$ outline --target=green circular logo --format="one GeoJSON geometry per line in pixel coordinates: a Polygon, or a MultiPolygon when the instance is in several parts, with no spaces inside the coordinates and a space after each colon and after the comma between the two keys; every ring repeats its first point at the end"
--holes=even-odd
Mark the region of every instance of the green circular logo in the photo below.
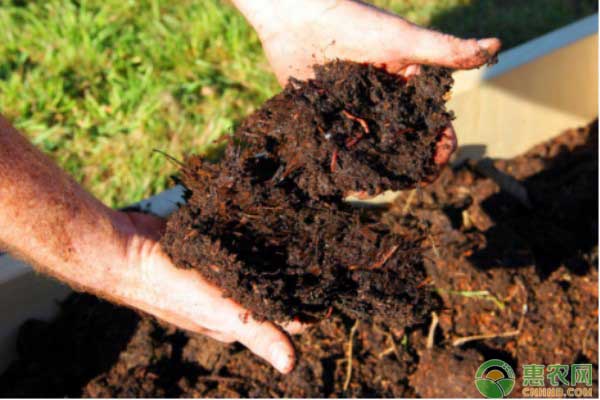
{"type": "Polygon", "coordinates": [[[475,375],[475,384],[479,392],[486,398],[502,398],[508,396],[514,388],[515,382],[515,375],[513,370],[509,364],[499,359],[490,359],[492,360],[485,361],[478,369],[475,375]]]}

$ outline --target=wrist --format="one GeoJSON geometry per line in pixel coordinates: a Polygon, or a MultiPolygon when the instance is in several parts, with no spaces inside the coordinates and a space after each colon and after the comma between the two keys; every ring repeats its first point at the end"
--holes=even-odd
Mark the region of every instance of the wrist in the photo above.
{"type": "Polygon", "coordinates": [[[56,274],[65,274],[64,280],[77,289],[81,289],[102,297],[111,299],[120,286],[126,285],[134,273],[133,264],[129,259],[131,237],[135,236],[135,228],[128,219],[119,212],[108,209],[99,219],[98,226],[81,232],[79,238],[74,244],[74,251],[78,256],[73,258],[73,262],[58,264],[56,274]]]}
{"type": "Polygon", "coordinates": [[[305,0],[300,2],[295,0],[232,0],[235,5],[255,29],[262,41],[284,30],[288,30],[291,26],[295,26],[305,24],[326,11],[339,4],[340,0],[305,0]]]}
{"type": "Polygon", "coordinates": [[[127,287],[131,281],[135,281],[135,264],[131,259],[130,251],[132,239],[135,235],[135,229],[132,223],[122,213],[106,208],[96,215],[95,225],[87,224],[88,228],[82,229],[79,225],[81,220],[64,221],[65,230],[78,233],[72,235],[66,246],[67,251],[47,253],[48,258],[39,258],[38,255],[30,260],[37,269],[50,275],[72,286],[75,290],[88,292],[110,300],[115,300],[118,292],[125,291],[121,288],[127,287]]]}
{"type": "Polygon", "coordinates": [[[162,253],[159,241],[161,232],[164,228],[164,220],[151,215],[132,212],[114,212],[112,218],[116,233],[117,242],[110,246],[114,250],[108,254],[102,265],[103,271],[106,278],[101,282],[96,282],[97,286],[100,291],[99,295],[109,298],[120,303],[134,305],[139,302],[143,302],[150,295],[149,290],[156,287],[158,283],[154,280],[153,270],[158,260],[166,256],[162,253]]]}

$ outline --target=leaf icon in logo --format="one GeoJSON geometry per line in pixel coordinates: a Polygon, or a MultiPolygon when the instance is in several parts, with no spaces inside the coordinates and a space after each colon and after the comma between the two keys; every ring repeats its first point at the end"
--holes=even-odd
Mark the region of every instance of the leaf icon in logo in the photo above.
{"type": "Polygon", "coordinates": [[[503,392],[505,396],[506,396],[511,393],[512,390],[515,384],[515,383],[514,379],[506,378],[496,381],[496,382],[502,389],[503,392]]]}
{"type": "Polygon", "coordinates": [[[477,379],[475,383],[478,390],[484,395],[488,398],[504,398],[504,392],[500,386],[496,382],[486,378],[477,379]]]}

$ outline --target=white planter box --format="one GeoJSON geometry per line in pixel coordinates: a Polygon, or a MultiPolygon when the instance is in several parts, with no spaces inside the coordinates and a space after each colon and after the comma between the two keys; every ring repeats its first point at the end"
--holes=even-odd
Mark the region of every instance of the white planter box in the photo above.
{"type": "MultiPolygon", "coordinates": [[[[593,15],[500,54],[500,62],[494,66],[455,74],[456,85],[449,106],[458,116],[455,125],[461,147],[458,152],[456,161],[466,158],[497,157],[512,157],[568,128],[580,126],[598,116],[598,15],[593,15]]],[[[69,288],[32,271],[30,267],[5,255],[0,256],[0,372],[15,357],[15,340],[19,326],[28,318],[51,318],[57,311],[56,303],[70,292],[69,288]]],[[[161,216],[168,216],[181,200],[182,188],[174,188],[139,203],[142,208],[161,216]]],[[[389,201],[394,195],[390,192],[379,197],[375,202],[389,201]]]]}

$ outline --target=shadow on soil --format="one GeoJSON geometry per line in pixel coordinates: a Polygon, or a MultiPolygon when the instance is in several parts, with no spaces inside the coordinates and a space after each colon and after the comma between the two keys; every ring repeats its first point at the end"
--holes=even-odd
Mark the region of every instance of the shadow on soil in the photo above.
{"type": "MultiPolygon", "coordinates": [[[[598,241],[598,128],[596,120],[590,127],[590,134],[586,143],[578,146],[571,150],[563,146],[555,157],[544,160],[544,169],[520,182],[527,192],[531,206],[527,207],[506,190],[501,190],[484,200],[481,204],[483,209],[493,221],[494,225],[484,233],[486,246],[473,254],[470,259],[478,268],[507,267],[522,267],[534,264],[540,277],[545,278],[563,264],[575,274],[584,274],[589,270],[590,261],[586,262],[585,257],[589,257],[598,241]]],[[[456,214],[456,210],[447,210],[447,215],[456,214]]]]}
{"type": "Polygon", "coordinates": [[[61,305],[62,310],[58,318],[50,322],[32,319],[25,322],[20,328],[17,346],[19,356],[0,377],[0,397],[79,397],[83,386],[91,379],[101,373],[109,370],[115,363],[133,334],[140,318],[134,311],[116,306],[99,300],[95,296],[76,294],[68,297],[61,305]],[[30,376],[29,380],[19,379],[24,376],[30,376]]]}

